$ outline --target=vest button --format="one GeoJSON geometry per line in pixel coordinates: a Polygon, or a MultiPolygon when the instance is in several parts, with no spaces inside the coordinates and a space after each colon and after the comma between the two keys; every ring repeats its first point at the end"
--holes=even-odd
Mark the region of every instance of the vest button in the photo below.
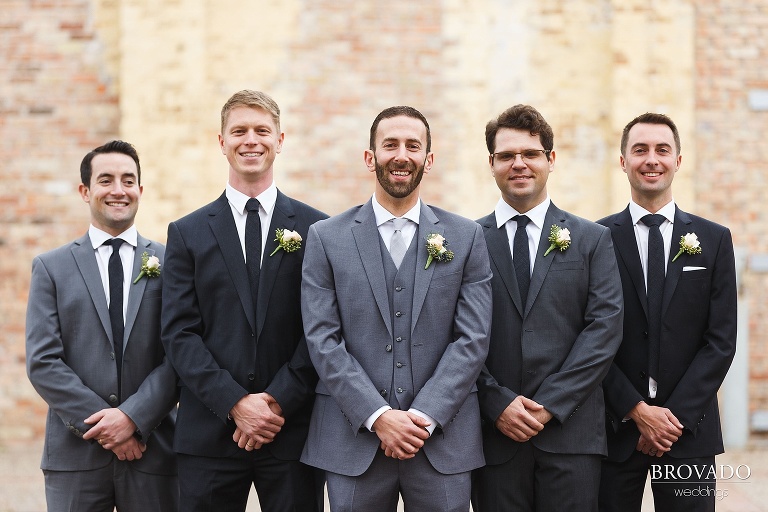
{"type": "Polygon", "coordinates": [[[403,393],[404,391],[405,390],[401,387],[398,387],[397,389],[397,393],[403,393]]]}
{"type": "Polygon", "coordinates": [[[400,337],[398,337],[394,340],[397,342],[401,342],[402,340],[402,338],[400,337]]]}
{"type": "Polygon", "coordinates": [[[380,394],[382,397],[386,396],[387,392],[387,390],[386,389],[382,389],[381,391],[380,389],[380,394]]]}
{"type": "Polygon", "coordinates": [[[400,317],[402,316],[402,312],[398,311],[395,314],[396,317],[400,317]]]}
{"type": "Polygon", "coordinates": [[[395,289],[395,291],[400,292],[398,291],[402,291],[403,288],[401,286],[397,286],[395,289]]]}
{"type": "Polygon", "coordinates": [[[401,368],[403,367],[403,363],[399,362],[397,362],[396,365],[397,368],[401,368]]]}

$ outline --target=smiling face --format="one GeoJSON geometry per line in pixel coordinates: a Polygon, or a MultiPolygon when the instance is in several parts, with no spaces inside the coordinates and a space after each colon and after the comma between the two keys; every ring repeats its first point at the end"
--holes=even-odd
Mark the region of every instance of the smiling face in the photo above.
{"type": "MultiPolygon", "coordinates": [[[[493,176],[505,202],[511,206],[520,213],[525,213],[545,200],[547,196],[546,186],[549,174],[554,171],[555,151],[550,151],[548,160],[544,152],[538,152],[538,157],[523,159],[521,155],[515,155],[513,159],[489,157],[489,162],[493,176]]],[[[524,153],[528,150],[544,150],[539,135],[532,135],[526,130],[507,128],[499,128],[495,138],[494,154],[505,153],[524,153]]]]}
{"type": "Polygon", "coordinates": [[[671,187],[674,176],[680,166],[682,157],[677,152],[672,130],[669,126],[662,124],[639,123],[632,126],[628,134],[625,152],[620,158],[620,163],[623,170],[627,175],[631,188],[632,200],[649,211],[655,212],[672,200],[672,192],[671,187]]]}
{"type": "Polygon", "coordinates": [[[381,120],[376,130],[374,150],[365,150],[365,162],[371,172],[375,172],[377,177],[376,190],[376,199],[393,214],[404,213],[417,202],[419,185],[424,174],[429,172],[433,161],[433,154],[427,151],[427,134],[425,125],[417,118],[401,115],[381,120]]]}
{"type": "Polygon", "coordinates": [[[83,200],[89,204],[91,215],[91,224],[115,237],[133,225],[143,190],[143,187],[139,185],[137,167],[133,159],[126,154],[118,153],[103,153],[95,155],[90,163],[92,170],[89,187],[80,184],[79,191],[83,200]]]}
{"type": "Polygon", "coordinates": [[[224,127],[219,137],[220,146],[229,163],[229,182],[236,189],[246,193],[256,185],[262,185],[264,189],[273,182],[273,164],[277,154],[281,152],[284,134],[280,132],[271,114],[264,109],[244,106],[240,106],[232,109],[229,113],[224,127]]]}

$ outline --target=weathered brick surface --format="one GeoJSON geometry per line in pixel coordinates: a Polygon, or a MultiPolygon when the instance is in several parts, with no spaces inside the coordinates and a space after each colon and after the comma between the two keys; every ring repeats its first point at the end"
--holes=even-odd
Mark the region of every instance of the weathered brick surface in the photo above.
{"type": "MultiPolygon", "coordinates": [[[[163,241],[167,223],[218,196],[226,183],[227,164],[217,145],[220,106],[232,92],[246,87],[270,92],[283,109],[284,149],[275,166],[279,188],[332,214],[367,200],[373,190],[372,177],[362,162],[370,124],[382,107],[405,103],[420,109],[430,121],[436,158],[433,170],[424,180],[423,197],[429,202],[474,218],[489,212],[499,196],[488,169],[483,134],[486,121],[514,103],[531,103],[541,110],[554,127],[558,162],[549,182],[550,195],[558,205],[593,220],[625,206],[630,193],[618,163],[619,131],[630,118],[647,110],[669,113],[680,126],[684,149],[683,169],[675,179],[675,198],[686,209],[731,226],[736,244],[751,254],[768,254],[768,239],[765,235],[768,147],[763,143],[768,113],[750,111],[746,99],[750,88],[768,88],[767,51],[768,0],[744,2],[694,1],[560,0],[427,0],[420,2],[327,1],[154,0],[0,0],[0,287],[0,441],[37,437],[43,429],[43,404],[29,385],[24,372],[24,318],[31,257],[80,235],[87,228],[88,210],[76,194],[79,160],[91,148],[117,136],[133,142],[141,153],[145,191],[137,223],[142,234],[163,241]]],[[[768,410],[768,276],[747,269],[741,291],[750,304],[750,409],[768,410]]]]}

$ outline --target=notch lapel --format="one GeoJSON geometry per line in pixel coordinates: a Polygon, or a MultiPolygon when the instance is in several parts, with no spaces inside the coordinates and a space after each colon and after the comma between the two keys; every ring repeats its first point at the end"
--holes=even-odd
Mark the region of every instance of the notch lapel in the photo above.
{"type": "Polygon", "coordinates": [[[352,228],[352,232],[359,255],[377,305],[391,338],[392,330],[386,282],[384,272],[384,266],[379,241],[380,237],[376,224],[371,199],[359,209],[360,210],[355,219],[356,224],[352,228]]]}
{"type": "Polygon", "coordinates": [[[553,202],[550,205],[545,216],[544,224],[541,228],[541,234],[535,259],[528,296],[528,301],[525,306],[525,312],[524,317],[529,312],[542,286],[554,258],[559,251],[553,250],[545,259],[544,254],[549,247],[550,243],[548,239],[551,226],[555,224],[562,228],[566,228],[570,230],[570,226],[568,225],[563,211],[556,207],[553,202]]]}
{"type": "Polygon", "coordinates": [[[682,236],[689,232],[692,221],[689,215],[681,210],[676,205],[675,214],[670,251],[665,281],[664,291],[662,299],[662,319],[670,303],[676,287],[680,279],[683,267],[688,255],[684,253],[674,262],[671,261],[679,251],[679,242],[682,236]]]}
{"type": "Polygon", "coordinates": [[[620,213],[614,222],[614,227],[611,229],[614,245],[619,255],[629,274],[646,317],[648,319],[647,300],[647,295],[643,270],[633,224],[628,207],[620,213]]]}
{"type": "Polygon", "coordinates": [[[217,241],[224,261],[240,300],[251,329],[256,330],[255,313],[250,291],[247,271],[243,251],[228,201],[224,193],[214,205],[209,213],[209,224],[212,232],[217,241]]]}
{"type": "Polygon", "coordinates": [[[125,322],[124,347],[124,352],[126,349],[126,344],[137,316],[138,311],[149,277],[144,275],[136,284],[132,284],[141,271],[143,253],[146,252],[150,256],[154,256],[155,250],[149,248],[150,241],[138,234],[137,241],[137,246],[135,250],[133,261],[133,267],[129,284],[128,299],[125,322]]]}
{"type": "Polygon", "coordinates": [[[497,228],[497,220],[494,212],[489,215],[484,221],[483,225],[489,254],[492,259],[501,279],[521,317],[524,315],[524,306],[521,299],[514,269],[507,231],[505,225],[497,228]]]}
{"type": "Polygon", "coordinates": [[[73,257],[80,272],[106,334],[113,347],[114,343],[108,309],[107,301],[94,251],[89,236],[87,235],[75,241],[72,250],[73,257]]]}
{"type": "Polygon", "coordinates": [[[264,325],[272,291],[275,285],[279,267],[284,257],[297,257],[293,254],[286,254],[284,250],[278,250],[274,255],[270,256],[278,245],[273,235],[277,229],[283,229],[294,230],[296,223],[294,218],[295,214],[293,207],[289,199],[278,190],[276,202],[268,232],[262,259],[256,318],[257,340],[264,325]]]}
{"type": "Polygon", "coordinates": [[[418,227],[417,232],[411,243],[417,243],[417,254],[416,273],[414,283],[412,313],[411,333],[413,332],[424,303],[435,269],[440,262],[433,261],[427,269],[424,269],[428,256],[426,244],[426,240],[429,235],[435,233],[445,236],[444,230],[443,226],[439,225],[439,219],[429,207],[422,200],[418,227]]]}

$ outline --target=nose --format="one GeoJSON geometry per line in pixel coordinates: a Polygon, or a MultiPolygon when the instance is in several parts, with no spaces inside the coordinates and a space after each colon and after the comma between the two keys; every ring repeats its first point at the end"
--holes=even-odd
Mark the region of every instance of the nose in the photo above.
{"type": "Polygon", "coordinates": [[[408,152],[407,148],[403,145],[402,145],[398,147],[398,148],[394,158],[395,158],[396,161],[404,161],[408,160],[408,152]]]}
{"type": "Polygon", "coordinates": [[[512,163],[513,168],[522,168],[527,167],[527,165],[524,161],[521,153],[515,153],[514,156],[512,163]]]}
{"type": "Polygon", "coordinates": [[[248,144],[254,145],[258,143],[258,138],[255,131],[253,130],[248,130],[246,137],[245,143],[248,144]]]}
{"type": "Polygon", "coordinates": [[[120,196],[125,195],[125,191],[122,184],[119,180],[115,180],[111,189],[110,194],[114,196],[120,196]]]}

